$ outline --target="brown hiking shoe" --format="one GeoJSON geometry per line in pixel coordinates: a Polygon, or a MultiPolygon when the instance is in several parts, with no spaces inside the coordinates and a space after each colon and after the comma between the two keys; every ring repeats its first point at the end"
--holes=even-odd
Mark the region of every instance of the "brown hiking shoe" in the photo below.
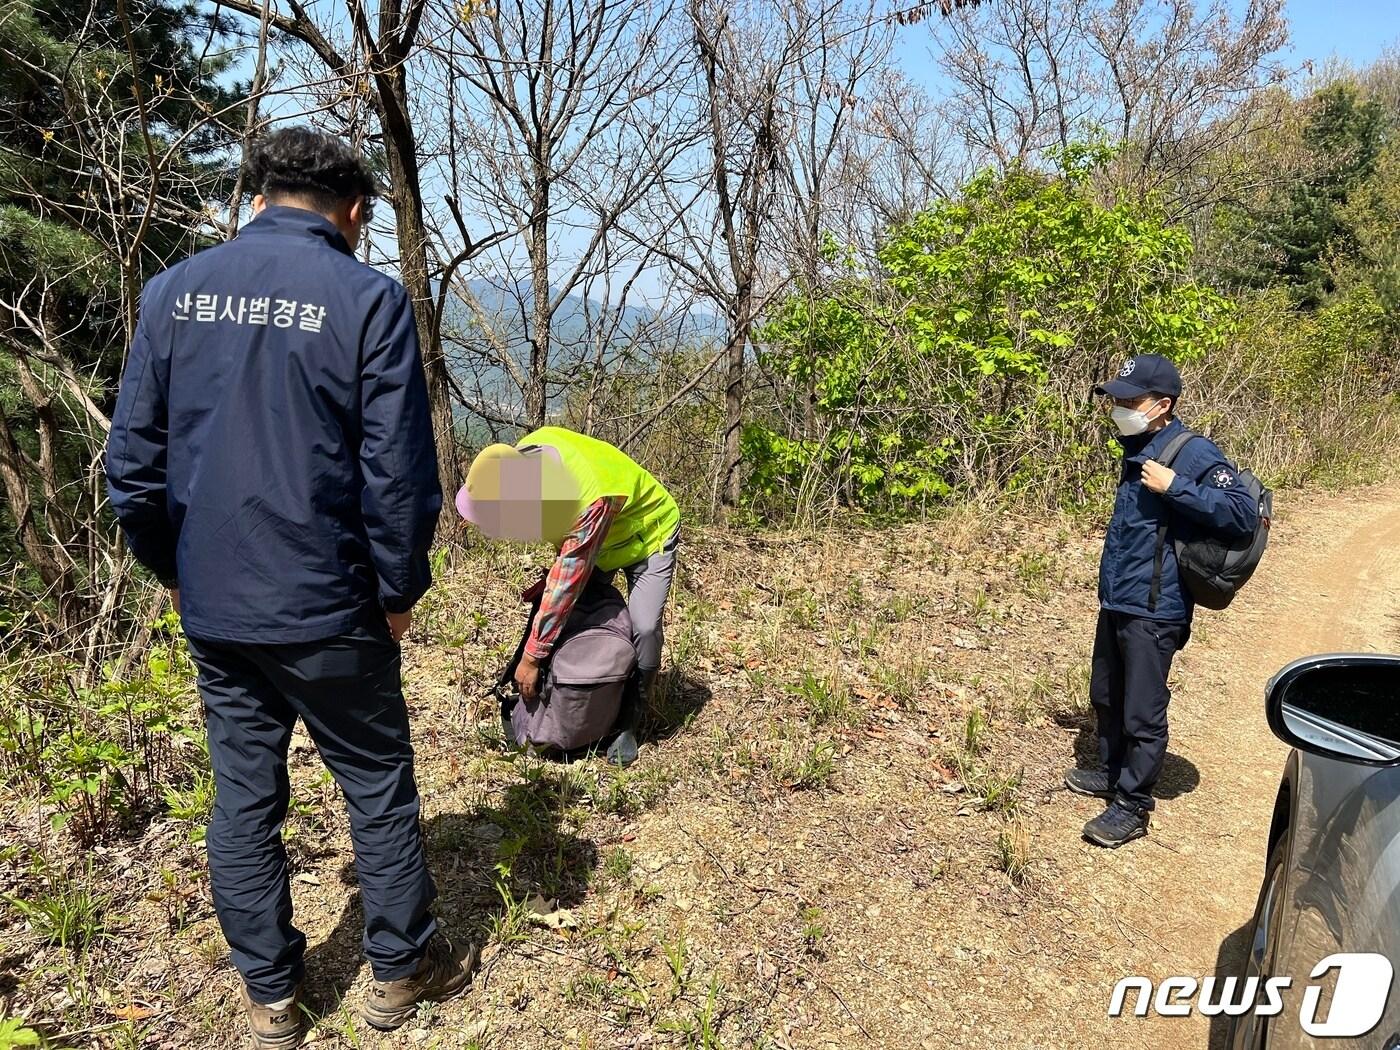
{"type": "Polygon", "coordinates": [[[466,989],[479,961],[479,949],[472,945],[462,949],[455,948],[445,935],[438,933],[430,940],[424,957],[415,973],[407,977],[391,981],[373,981],[361,1012],[365,1020],[377,1030],[391,1030],[399,1027],[413,1016],[419,1003],[451,999],[466,989]]]}
{"type": "Polygon", "coordinates": [[[297,1046],[301,1041],[303,1035],[302,1014],[300,1008],[301,988],[299,984],[291,996],[278,1002],[264,1005],[253,1001],[246,986],[242,986],[242,1000],[248,1018],[253,1044],[258,1050],[283,1050],[297,1046]]]}

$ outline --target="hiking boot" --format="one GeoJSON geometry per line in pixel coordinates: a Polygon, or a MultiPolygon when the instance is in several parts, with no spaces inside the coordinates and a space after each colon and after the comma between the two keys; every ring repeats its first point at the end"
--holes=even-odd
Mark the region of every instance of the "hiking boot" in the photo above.
{"type": "Polygon", "coordinates": [[[632,729],[623,729],[613,740],[607,748],[606,757],[609,764],[625,768],[634,763],[639,758],[639,745],[632,729]]]}
{"type": "Polygon", "coordinates": [[[364,1019],[374,1028],[385,1031],[398,1028],[413,1016],[419,1003],[443,1001],[454,997],[466,989],[479,960],[479,949],[473,946],[462,949],[455,948],[444,934],[436,933],[429,942],[423,959],[413,975],[390,981],[374,980],[361,1012],[364,1019]]]}
{"type": "Polygon", "coordinates": [[[1148,813],[1120,800],[1114,799],[1101,815],[1087,822],[1083,830],[1083,836],[1091,842],[1104,848],[1116,848],[1147,834],[1149,821],[1148,813]]]}
{"type": "Polygon", "coordinates": [[[636,671],[624,691],[623,700],[616,724],[619,728],[616,736],[607,749],[606,755],[608,763],[625,768],[634,763],[639,756],[639,745],[636,734],[641,712],[651,701],[658,670],[636,671]]]}
{"type": "Polygon", "coordinates": [[[242,986],[242,1001],[248,1018],[253,1044],[258,1050],[284,1050],[299,1045],[303,1035],[302,1016],[300,1006],[301,988],[299,984],[291,996],[280,1001],[265,1005],[257,1003],[253,1000],[246,986],[242,986]]]}
{"type": "Polygon", "coordinates": [[[1067,789],[1076,794],[1111,800],[1116,795],[1115,784],[1110,782],[1106,772],[1099,770],[1084,770],[1075,768],[1066,772],[1064,782],[1067,789]]]}

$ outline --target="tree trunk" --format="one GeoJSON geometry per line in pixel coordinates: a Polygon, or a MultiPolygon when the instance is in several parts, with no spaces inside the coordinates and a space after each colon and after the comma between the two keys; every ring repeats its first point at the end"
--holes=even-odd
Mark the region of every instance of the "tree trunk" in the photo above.
{"type": "Polygon", "coordinates": [[[741,444],[744,404],[745,353],[751,322],[750,313],[751,301],[745,292],[739,299],[726,350],[725,423],[723,448],[722,483],[720,488],[721,506],[727,511],[738,506],[742,494],[741,479],[742,454],[741,444]]]}
{"type": "MultiPolygon", "coordinates": [[[[436,301],[429,276],[428,247],[416,138],[409,110],[404,61],[411,39],[384,55],[385,66],[374,70],[378,86],[377,101],[395,214],[401,280],[412,301],[428,387],[437,448],[440,482],[447,500],[451,499],[464,480],[456,443],[451,386],[447,362],[436,319],[436,301]]],[[[400,3],[387,0],[380,8],[380,41],[394,40],[402,31],[400,3]]]]}
{"type": "Polygon", "coordinates": [[[549,213],[549,181],[547,173],[543,178],[537,177],[538,192],[530,222],[528,242],[531,270],[531,327],[529,345],[530,356],[526,397],[526,414],[530,427],[535,428],[545,425],[548,410],[546,378],[549,363],[552,321],[548,237],[549,213]]]}
{"type": "Polygon", "coordinates": [[[70,567],[56,552],[56,546],[47,539],[38,524],[30,488],[25,478],[26,459],[16,440],[8,419],[0,406],[0,481],[17,527],[18,538],[30,563],[44,584],[56,598],[61,627],[65,630],[80,618],[74,584],[70,567]]]}
{"type": "Polygon", "coordinates": [[[450,497],[463,482],[454,425],[452,393],[447,360],[436,322],[436,301],[429,276],[427,258],[427,235],[422,215],[416,159],[406,160],[399,148],[391,147],[385,151],[394,192],[397,237],[400,248],[400,277],[413,303],[427,381],[438,453],[439,475],[444,492],[450,497]]]}

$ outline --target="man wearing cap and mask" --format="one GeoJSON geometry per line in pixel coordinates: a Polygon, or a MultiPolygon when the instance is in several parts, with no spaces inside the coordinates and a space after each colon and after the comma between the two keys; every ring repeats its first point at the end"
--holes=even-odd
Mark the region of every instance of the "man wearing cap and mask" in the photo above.
{"type": "Polygon", "coordinates": [[[1111,413],[1123,451],[1117,495],[1101,558],[1099,591],[1100,609],[1092,657],[1090,694],[1097,720],[1099,768],[1068,771],[1064,782],[1071,791],[1108,800],[1104,813],[1085,824],[1084,837],[1101,846],[1116,847],[1145,835],[1154,804],[1151,792],[1161,772],[1167,749],[1168,676],[1174,655],[1188,642],[1193,611],[1192,597],[1178,576],[1173,540],[1203,534],[1234,537],[1253,533],[1258,510],[1251,496],[1237,482],[1235,468],[1212,441],[1200,436],[1187,441],[1168,468],[1157,460],[1184,428],[1174,413],[1183,389],[1180,374],[1172,362],[1158,355],[1139,355],[1125,362],[1115,378],[1094,388],[1095,393],[1112,399],[1111,413]],[[1167,526],[1159,543],[1159,527],[1167,526]]]}
{"type": "Polygon", "coordinates": [[[637,730],[642,698],[649,698],[659,670],[663,639],[663,613],[675,568],[680,516],[675,500],[653,476],[619,449],[603,441],[551,425],[528,434],[514,446],[490,445],[475,458],[455,503],[463,518],[492,538],[552,544],[558,553],[547,575],[544,592],[514,680],[526,700],[537,696],[543,666],[593,570],[623,571],[628,582],[628,605],[637,653],[639,682],[626,692],[618,721],[618,732],[607,751],[609,761],[626,767],[638,758],[637,730]]]}

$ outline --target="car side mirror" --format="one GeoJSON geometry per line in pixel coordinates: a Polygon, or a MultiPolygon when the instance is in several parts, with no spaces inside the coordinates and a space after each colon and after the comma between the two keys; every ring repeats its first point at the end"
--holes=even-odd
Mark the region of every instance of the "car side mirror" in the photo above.
{"type": "Polygon", "coordinates": [[[1400,657],[1368,654],[1339,654],[1308,657],[1288,665],[1268,685],[1266,708],[1270,729],[1286,743],[1302,751],[1342,761],[1378,766],[1400,765],[1400,657]]]}

